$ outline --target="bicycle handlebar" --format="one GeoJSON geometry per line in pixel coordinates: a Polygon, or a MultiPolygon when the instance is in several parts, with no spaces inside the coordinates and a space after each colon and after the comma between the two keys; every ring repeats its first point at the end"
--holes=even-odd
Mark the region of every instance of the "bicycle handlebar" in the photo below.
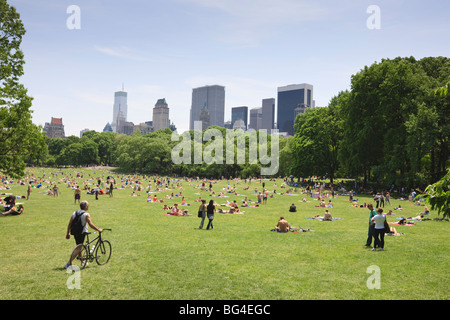
{"type": "MultiPolygon", "coordinates": [[[[101,230],[106,231],[104,230],[108,231],[112,231],[112,229],[111,229],[106,228],[101,230]]],[[[86,232],[88,233],[84,233],[87,235],[91,234],[91,232],[86,232]]],[[[94,231],[93,234],[96,234],[97,232],[98,231],[94,231]]]]}

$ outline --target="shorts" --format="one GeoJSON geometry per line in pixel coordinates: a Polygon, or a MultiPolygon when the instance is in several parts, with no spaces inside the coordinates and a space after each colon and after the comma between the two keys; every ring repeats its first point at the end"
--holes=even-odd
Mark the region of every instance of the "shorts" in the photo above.
{"type": "Polygon", "coordinates": [[[78,200],[81,198],[80,194],[75,194],[75,199],[78,200]]]}
{"type": "Polygon", "coordinates": [[[75,240],[77,245],[79,244],[83,244],[84,243],[85,235],[86,234],[77,234],[79,235],[74,235],[75,240]]]}

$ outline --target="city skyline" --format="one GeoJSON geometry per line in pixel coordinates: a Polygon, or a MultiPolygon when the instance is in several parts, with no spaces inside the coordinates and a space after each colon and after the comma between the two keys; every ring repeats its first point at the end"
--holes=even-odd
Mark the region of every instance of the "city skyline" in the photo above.
{"type": "Polygon", "coordinates": [[[152,119],[152,109],[155,101],[163,97],[170,101],[171,120],[180,132],[188,130],[192,88],[218,83],[226,88],[225,121],[231,120],[231,108],[241,106],[260,109],[262,99],[276,97],[278,87],[296,83],[310,83],[314,85],[316,106],[325,106],[341,91],[350,89],[351,76],[367,66],[387,58],[414,56],[417,60],[428,56],[449,56],[450,44],[446,30],[450,30],[450,22],[446,16],[450,3],[434,0],[426,2],[395,0],[337,2],[329,0],[314,1],[294,0],[216,0],[116,1],[101,2],[97,1],[9,0],[10,4],[18,9],[27,32],[23,38],[21,47],[25,57],[24,75],[20,80],[33,98],[33,122],[43,126],[52,117],[63,119],[67,136],[76,135],[85,128],[102,131],[106,123],[111,121],[112,93],[121,90],[123,82],[128,93],[128,121],[138,122],[152,119]],[[372,4],[379,6],[381,24],[375,28],[370,28],[372,4]],[[73,4],[79,8],[79,28],[68,27],[74,13],[69,10],[73,4]]]}

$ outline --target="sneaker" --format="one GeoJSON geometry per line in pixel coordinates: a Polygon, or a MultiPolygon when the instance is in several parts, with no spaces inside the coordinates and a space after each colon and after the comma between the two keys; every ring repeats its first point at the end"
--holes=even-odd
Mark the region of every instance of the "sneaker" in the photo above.
{"type": "Polygon", "coordinates": [[[372,248],[372,251],[376,251],[376,248],[372,248]]]}
{"type": "Polygon", "coordinates": [[[380,251],[384,251],[384,248],[380,248],[380,251]]]}
{"type": "Polygon", "coordinates": [[[64,269],[66,269],[70,267],[71,265],[69,262],[64,265],[64,269]]]}

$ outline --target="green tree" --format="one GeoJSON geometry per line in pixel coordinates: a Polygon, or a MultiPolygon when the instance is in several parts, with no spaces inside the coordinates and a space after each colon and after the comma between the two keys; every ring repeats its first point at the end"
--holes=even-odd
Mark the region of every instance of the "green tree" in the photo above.
{"type": "Polygon", "coordinates": [[[320,107],[308,110],[303,114],[298,115],[295,122],[295,128],[296,134],[293,141],[293,148],[292,153],[294,157],[293,173],[297,176],[305,178],[314,175],[329,177],[332,184],[339,167],[338,153],[342,130],[340,109],[342,104],[348,96],[348,92],[342,92],[337,96],[332,99],[328,107],[320,107]]]}
{"type": "Polygon", "coordinates": [[[22,84],[19,83],[19,78],[23,75],[24,55],[20,48],[25,29],[18,13],[15,8],[9,5],[6,0],[0,0],[0,172],[13,177],[19,177],[23,176],[25,167],[25,161],[33,161],[42,155],[45,150],[45,140],[41,128],[33,124],[31,114],[32,98],[28,96],[27,91],[22,84]]]}
{"type": "Polygon", "coordinates": [[[47,136],[46,141],[46,142],[48,146],[48,150],[49,154],[54,156],[58,156],[61,152],[68,144],[68,140],[67,140],[63,138],[48,138],[47,136]]]}
{"type": "Polygon", "coordinates": [[[411,170],[411,180],[420,184],[426,184],[431,173],[431,167],[427,171],[425,167],[430,165],[428,160],[430,155],[439,140],[437,139],[439,130],[438,121],[439,116],[434,106],[430,107],[423,103],[419,106],[416,114],[411,114],[405,123],[407,135],[407,145],[406,152],[410,160],[411,170]]]}
{"type": "Polygon", "coordinates": [[[295,160],[293,154],[293,149],[294,137],[282,138],[280,136],[279,155],[279,175],[282,176],[288,176],[292,174],[295,163],[295,160]]]}
{"type": "Polygon", "coordinates": [[[432,210],[438,209],[438,215],[442,213],[444,218],[450,218],[450,171],[448,171],[446,175],[441,179],[435,183],[428,186],[425,191],[426,195],[423,197],[430,205],[432,210]]]}
{"type": "Polygon", "coordinates": [[[167,135],[159,135],[161,134],[143,136],[139,133],[136,133],[130,136],[126,136],[121,138],[116,150],[116,154],[117,164],[125,171],[141,173],[166,174],[171,173],[172,162],[171,161],[171,149],[167,139],[167,138],[171,138],[167,135]]]}
{"type": "Polygon", "coordinates": [[[408,143],[408,135],[406,123],[412,114],[417,114],[420,105],[428,103],[432,82],[421,64],[412,57],[408,58],[384,59],[380,62],[365,68],[351,78],[351,91],[348,103],[344,104],[343,112],[346,116],[343,124],[344,132],[340,152],[340,159],[348,174],[355,176],[363,175],[365,183],[372,176],[376,182],[384,182],[402,184],[413,184],[408,179],[411,175],[411,161],[406,151],[408,143]]]}

